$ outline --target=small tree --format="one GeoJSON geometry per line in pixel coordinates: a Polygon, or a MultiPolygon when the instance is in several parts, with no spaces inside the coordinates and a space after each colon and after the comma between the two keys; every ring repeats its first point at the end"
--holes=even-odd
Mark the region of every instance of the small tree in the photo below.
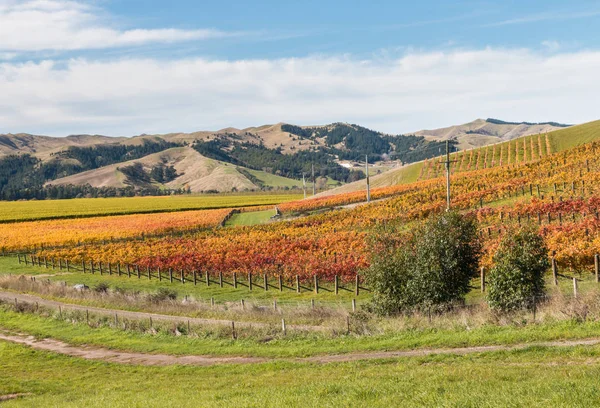
{"type": "Polygon", "coordinates": [[[543,238],[531,226],[518,230],[509,230],[502,240],[493,258],[494,266],[490,272],[488,287],[487,301],[491,308],[498,311],[507,312],[523,309],[532,308],[537,301],[544,295],[544,274],[550,266],[548,255],[548,249],[543,238]]]}
{"type": "Polygon", "coordinates": [[[461,299],[468,293],[470,280],[477,272],[481,246],[477,236],[477,225],[475,219],[452,212],[431,218],[417,227],[410,236],[395,249],[385,248],[374,257],[372,264],[366,275],[374,293],[372,308],[382,314],[392,314],[417,309],[426,310],[461,299]]]}

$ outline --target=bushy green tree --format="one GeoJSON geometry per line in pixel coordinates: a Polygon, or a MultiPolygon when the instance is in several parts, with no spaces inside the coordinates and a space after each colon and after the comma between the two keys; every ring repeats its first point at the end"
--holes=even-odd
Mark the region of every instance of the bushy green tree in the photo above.
{"type": "Polygon", "coordinates": [[[458,213],[451,212],[433,217],[420,225],[396,249],[384,248],[376,254],[366,275],[368,281],[374,292],[372,304],[374,310],[381,314],[394,314],[415,310],[429,310],[462,299],[469,290],[470,279],[477,274],[481,246],[477,236],[477,225],[475,219],[458,213]]]}
{"type": "Polygon", "coordinates": [[[493,258],[494,265],[489,274],[487,301],[491,308],[498,311],[507,312],[522,309],[532,308],[537,301],[544,295],[544,274],[550,266],[547,247],[544,240],[534,228],[527,227],[519,230],[510,230],[503,238],[493,258]]]}

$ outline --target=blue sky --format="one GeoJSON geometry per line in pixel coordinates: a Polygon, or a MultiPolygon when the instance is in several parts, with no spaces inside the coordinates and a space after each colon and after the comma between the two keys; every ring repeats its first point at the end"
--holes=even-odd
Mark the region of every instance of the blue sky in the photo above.
{"type": "Polygon", "coordinates": [[[600,1],[418,1],[220,1],[152,1],[0,0],[0,95],[0,133],[27,132],[55,135],[94,133],[121,135],[250,126],[283,121],[304,125],[340,121],[358,123],[395,134],[461,123],[480,117],[497,117],[508,120],[582,122],[598,118],[594,97],[600,89],[596,73],[600,67],[600,1]]]}
{"type": "Polygon", "coordinates": [[[541,49],[547,48],[544,44],[559,43],[572,49],[596,46],[599,37],[600,2],[596,1],[455,1],[282,1],[154,1],[130,0],[106,3],[107,9],[118,15],[126,17],[130,25],[149,28],[172,27],[183,29],[209,27],[230,32],[247,32],[248,36],[218,43],[184,44],[179,51],[171,51],[173,56],[185,53],[230,59],[245,58],[269,58],[305,56],[316,53],[350,53],[361,56],[367,56],[380,49],[464,47],[525,47],[541,49]]]}

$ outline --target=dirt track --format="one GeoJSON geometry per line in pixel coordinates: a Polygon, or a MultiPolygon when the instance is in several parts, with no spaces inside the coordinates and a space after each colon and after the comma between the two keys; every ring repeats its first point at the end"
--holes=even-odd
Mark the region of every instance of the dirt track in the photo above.
{"type": "Polygon", "coordinates": [[[104,348],[85,346],[73,346],[58,340],[48,339],[37,340],[32,336],[7,332],[0,330],[0,340],[21,344],[39,350],[47,351],[80,358],[125,364],[133,364],[149,366],[185,365],[210,366],[226,364],[252,364],[279,361],[302,363],[315,363],[320,364],[349,362],[361,360],[386,359],[414,357],[443,354],[463,355],[486,352],[519,350],[531,347],[558,347],[591,346],[600,344],[600,339],[596,338],[568,341],[556,341],[519,344],[508,346],[498,345],[455,348],[410,350],[406,351],[386,351],[325,355],[301,358],[288,358],[284,359],[253,357],[218,357],[195,355],[178,356],[165,354],[152,354],[133,352],[116,351],[104,348]]]}

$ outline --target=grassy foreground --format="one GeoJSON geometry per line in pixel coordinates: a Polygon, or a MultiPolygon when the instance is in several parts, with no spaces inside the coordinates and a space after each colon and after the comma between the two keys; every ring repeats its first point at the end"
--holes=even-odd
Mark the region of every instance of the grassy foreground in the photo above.
{"type": "Polygon", "coordinates": [[[524,406],[587,407],[596,405],[600,399],[600,389],[598,385],[600,348],[533,349],[517,352],[492,353],[468,356],[437,356],[384,361],[376,361],[321,365],[301,363],[267,363],[248,366],[188,367],[145,367],[94,362],[34,350],[0,341],[0,353],[3,368],[0,372],[0,395],[15,393],[31,393],[20,399],[3,403],[5,407],[37,407],[41,406],[80,407],[155,407],[208,406],[212,407],[251,406],[281,407],[360,406],[378,407],[401,406],[489,407],[524,406]]]}
{"type": "Polygon", "coordinates": [[[152,197],[91,198],[87,199],[53,200],[9,202],[0,202],[0,222],[4,222],[51,219],[85,217],[107,215],[162,212],[205,209],[226,208],[267,205],[274,205],[282,202],[300,199],[303,195],[296,193],[262,193],[234,194],[188,195],[174,196],[152,197]]]}
{"type": "MultiPolygon", "coordinates": [[[[557,340],[571,340],[597,337],[600,333],[600,323],[593,321],[582,323],[570,320],[520,326],[516,324],[506,325],[487,325],[471,329],[458,325],[448,328],[427,328],[409,327],[399,330],[391,330],[380,334],[366,335],[335,335],[331,333],[292,333],[282,336],[278,325],[267,329],[238,329],[238,340],[232,340],[229,327],[215,328],[211,326],[192,327],[193,335],[173,336],[168,325],[154,334],[132,330],[123,330],[112,325],[110,317],[103,324],[92,328],[85,323],[85,317],[78,322],[73,322],[74,313],[64,312],[61,319],[56,311],[50,314],[17,313],[7,306],[0,306],[0,328],[32,335],[38,338],[51,338],[75,345],[87,345],[125,351],[182,355],[188,354],[218,356],[236,356],[286,358],[373,351],[468,347],[490,345],[508,345],[557,340]]],[[[93,315],[90,321],[96,321],[93,315]]]]}

